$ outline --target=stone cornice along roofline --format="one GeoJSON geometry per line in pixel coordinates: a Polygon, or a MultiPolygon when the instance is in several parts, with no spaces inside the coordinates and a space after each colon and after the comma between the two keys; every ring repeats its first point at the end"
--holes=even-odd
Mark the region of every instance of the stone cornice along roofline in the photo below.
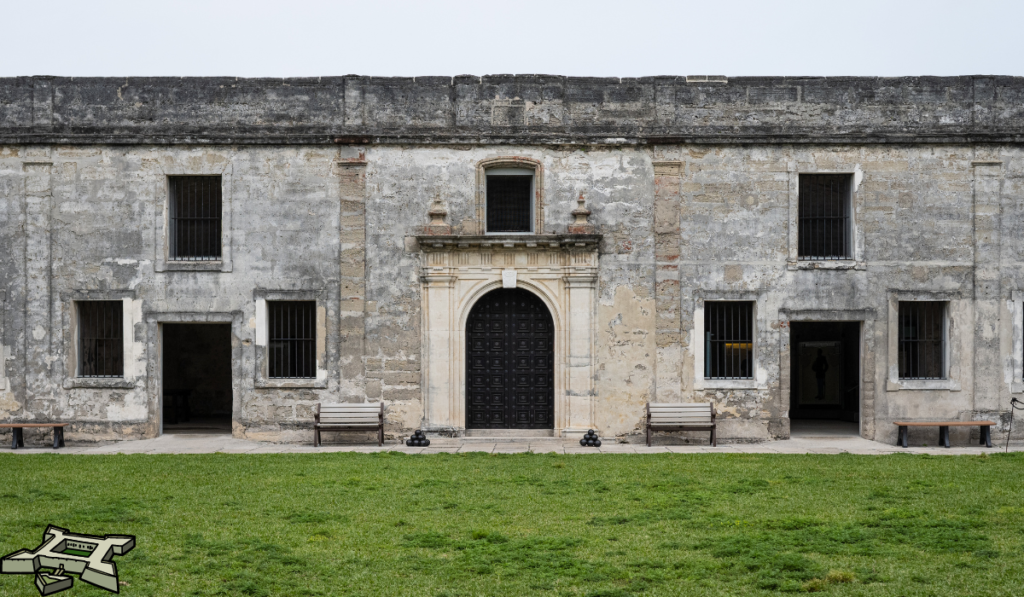
{"type": "Polygon", "coordinates": [[[539,75],[494,75],[488,76],[385,78],[356,76],[276,79],[138,77],[118,78],[0,77],[0,144],[158,144],[319,145],[342,144],[477,145],[605,145],[803,143],[840,144],[889,143],[1024,143],[1024,78],[1000,76],[923,77],[698,77],[588,78],[539,75]]]}

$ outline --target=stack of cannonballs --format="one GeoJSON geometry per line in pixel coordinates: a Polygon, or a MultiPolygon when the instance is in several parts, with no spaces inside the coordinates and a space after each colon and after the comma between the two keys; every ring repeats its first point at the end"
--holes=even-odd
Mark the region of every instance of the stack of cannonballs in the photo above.
{"type": "Polygon", "coordinates": [[[580,445],[586,447],[600,447],[602,443],[597,434],[592,428],[583,436],[580,441],[580,445]]]}
{"type": "Polygon", "coordinates": [[[417,429],[406,441],[406,445],[410,447],[426,447],[430,445],[430,441],[421,430],[417,429]]]}

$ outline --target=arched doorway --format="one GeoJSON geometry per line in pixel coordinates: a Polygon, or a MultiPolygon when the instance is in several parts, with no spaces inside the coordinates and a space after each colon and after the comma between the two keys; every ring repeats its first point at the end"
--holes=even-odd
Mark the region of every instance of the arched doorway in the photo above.
{"type": "Polygon", "coordinates": [[[466,330],[467,364],[466,429],[553,429],[554,417],[554,326],[550,312],[539,297],[523,289],[497,289],[481,297],[469,314],[466,330]]]}

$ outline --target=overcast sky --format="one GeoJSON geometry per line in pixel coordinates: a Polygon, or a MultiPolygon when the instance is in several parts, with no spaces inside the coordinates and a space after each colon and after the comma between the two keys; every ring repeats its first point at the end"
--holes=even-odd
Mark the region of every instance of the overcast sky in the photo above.
{"type": "Polygon", "coordinates": [[[1024,75],[1024,0],[978,1],[927,0],[797,1],[516,0],[440,1],[201,0],[179,1],[52,0],[45,2],[2,1],[4,30],[0,58],[0,76],[37,75],[84,76],[206,76],[274,77],[346,75],[407,76],[515,73],[629,77],[653,75],[958,75],[981,74],[1024,75]]]}

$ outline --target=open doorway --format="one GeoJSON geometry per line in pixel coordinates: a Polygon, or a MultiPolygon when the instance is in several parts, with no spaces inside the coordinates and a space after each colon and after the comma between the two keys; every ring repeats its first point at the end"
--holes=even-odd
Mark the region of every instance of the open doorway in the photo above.
{"type": "Polygon", "coordinates": [[[163,324],[163,433],[230,433],[232,408],[231,349],[231,330],[229,324],[163,324]]]}
{"type": "Polygon", "coordinates": [[[791,389],[790,404],[791,436],[842,436],[859,435],[860,403],[860,322],[792,322],[791,327],[791,389]]]}

